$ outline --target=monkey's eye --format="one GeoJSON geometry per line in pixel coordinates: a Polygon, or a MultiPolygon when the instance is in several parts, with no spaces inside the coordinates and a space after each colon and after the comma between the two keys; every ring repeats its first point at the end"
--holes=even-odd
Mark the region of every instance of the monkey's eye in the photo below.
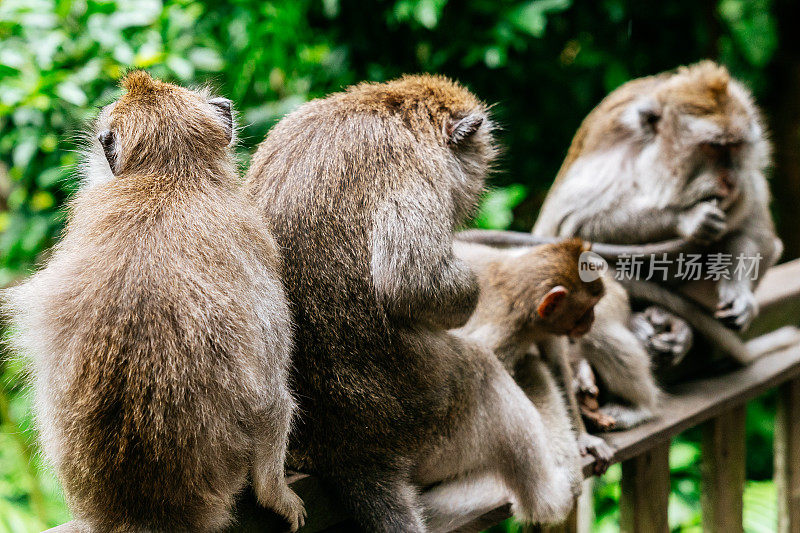
{"type": "Polygon", "coordinates": [[[743,141],[733,141],[728,143],[727,142],[727,146],[730,151],[735,154],[739,152],[744,148],[745,142],[743,141]]]}
{"type": "Polygon", "coordinates": [[[706,157],[713,158],[717,158],[726,148],[725,144],[714,142],[705,142],[700,144],[700,148],[703,153],[706,157]]]}

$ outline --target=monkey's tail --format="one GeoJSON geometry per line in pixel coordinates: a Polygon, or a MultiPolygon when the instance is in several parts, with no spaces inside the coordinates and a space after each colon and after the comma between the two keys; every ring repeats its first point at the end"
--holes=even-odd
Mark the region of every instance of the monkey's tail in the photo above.
{"type": "MultiPolygon", "coordinates": [[[[456,240],[481,244],[497,247],[510,247],[537,246],[562,242],[569,237],[540,236],[522,232],[478,229],[470,229],[457,232],[454,236],[456,240]]],[[[674,239],[653,243],[628,245],[624,244],[611,244],[587,241],[591,250],[610,262],[614,262],[623,256],[642,256],[646,257],[664,254],[673,254],[694,250],[693,245],[684,239],[674,239]]]]}
{"type": "Polygon", "coordinates": [[[708,339],[717,347],[743,365],[747,365],[757,358],[746,346],[742,339],[711,316],[701,307],[684,296],[673,292],[657,284],[640,280],[621,280],[632,299],[638,299],[661,305],[669,311],[685,319],[695,330],[708,339]]]}

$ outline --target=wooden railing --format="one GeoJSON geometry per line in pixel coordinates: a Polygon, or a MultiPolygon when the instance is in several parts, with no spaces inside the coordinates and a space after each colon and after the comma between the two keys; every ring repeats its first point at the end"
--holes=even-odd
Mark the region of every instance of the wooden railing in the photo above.
{"type": "MultiPolygon", "coordinates": [[[[776,267],[767,274],[756,295],[762,312],[751,328],[749,346],[753,351],[766,354],[749,366],[721,375],[688,382],[673,388],[662,403],[661,416],[656,420],[628,431],[602,435],[615,451],[614,462],[622,462],[620,525],[623,532],[668,532],[668,498],[670,490],[668,455],[671,438],[691,427],[702,425],[702,506],[704,531],[726,533],[742,531],[742,500],[745,477],[745,405],[771,388],[779,387],[775,440],[775,471],[779,502],[779,532],[800,533],[800,347],[796,325],[800,324],[800,259],[776,267]]],[[[354,530],[340,504],[311,475],[292,474],[289,483],[305,501],[308,515],[304,533],[354,530]]],[[[230,531],[280,531],[283,525],[272,513],[262,508],[248,494],[240,504],[237,514],[238,521],[230,531]]],[[[510,517],[510,506],[506,505],[460,526],[456,531],[479,531],[510,517]]],[[[589,531],[585,518],[575,510],[563,525],[552,527],[533,527],[530,531],[567,532],[589,531]]],[[[593,460],[586,458],[583,471],[587,477],[593,476],[593,460]]]]}

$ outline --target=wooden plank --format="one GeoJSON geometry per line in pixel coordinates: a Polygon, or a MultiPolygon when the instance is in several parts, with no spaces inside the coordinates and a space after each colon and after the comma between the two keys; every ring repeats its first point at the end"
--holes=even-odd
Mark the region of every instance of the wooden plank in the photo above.
{"type": "Polygon", "coordinates": [[[702,480],[701,497],[703,514],[702,523],[704,533],[734,533],[743,531],[742,517],[743,505],[743,494],[745,479],[745,429],[746,407],[742,404],[710,420],[703,425],[702,454],[702,480]]]}
{"type": "Polygon", "coordinates": [[[768,332],[781,326],[800,324],[800,281],[800,258],[774,267],[767,272],[755,293],[756,299],[760,307],[759,315],[745,334],[746,338],[752,338],[768,332]]]}
{"type": "Polygon", "coordinates": [[[590,477],[585,479],[582,485],[582,492],[578,499],[576,511],[577,515],[576,533],[591,533],[592,531],[595,519],[594,504],[594,491],[596,478],[590,477]]]}
{"type": "Polygon", "coordinates": [[[778,493],[778,532],[783,533],[800,533],[800,380],[795,379],[783,385],[779,392],[775,428],[775,477],[778,493]]]}
{"type": "Polygon", "coordinates": [[[550,525],[527,525],[521,528],[521,533],[577,533],[578,516],[577,512],[577,508],[574,508],[564,522],[560,524],[550,525]]]}
{"type": "Polygon", "coordinates": [[[487,513],[465,525],[453,530],[453,533],[478,533],[511,517],[511,505],[510,503],[497,508],[487,513]]]}
{"type": "MultiPolygon", "coordinates": [[[[624,461],[637,455],[691,427],[697,425],[737,406],[742,405],[772,388],[800,375],[800,346],[793,346],[763,356],[752,364],[727,374],[685,383],[674,388],[669,396],[661,402],[661,417],[625,432],[600,435],[615,449],[614,462],[624,461]]],[[[587,456],[584,460],[584,472],[587,477],[593,474],[593,459],[587,456]]]]}
{"type": "Polygon", "coordinates": [[[670,489],[669,466],[669,441],[665,441],[622,463],[622,471],[620,509],[620,532],[625,533],[665,533],[669,532],[668,521],[668,505],[670,489]]]}

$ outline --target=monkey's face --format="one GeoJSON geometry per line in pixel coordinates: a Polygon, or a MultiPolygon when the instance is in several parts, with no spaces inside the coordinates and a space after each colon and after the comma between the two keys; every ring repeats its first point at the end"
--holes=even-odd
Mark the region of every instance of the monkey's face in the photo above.
{"type": "MultiPolygon", "coordinates": [[[[234,127],[230,101],[223,98],[212,98],[205,92],[197,92],[153,79],[146,72],[134,71],[124,78],[121,85],[128,91],[121,98],[103,109],[97,121],[93,155],[102,157],[113,177],[128,173],[178,173],[192,161],[200,159],[211,162],[229,156],[228,148],[233,139],[234,127]]],[[[94,167],[103,164],[94,160],[94,167]]]]}
{"type": "Polygon", "coordinates": [[[762,129],[758,112],[745,90],[729,77],[727,70],[710,63],[702,63],[679,71],[656,88],[652,94],[646,94],[635,100],[632,105],[639,119],[637,137],[645,141],[640,145],[642,155],[651,148],[650,153],[660,154],[650,162],[665,169],[661,172],[662,178],[673,181],[677,188],[674,194],[688,206],[700,201],[716,199],[725,211],[737,202],[747,184],[748,173],[760,171],[766,156],[762,129]]]}
{"type": "Polygon", "coordinates": [[[760,136],[760,127],[755,119],[749,116],[740,102],[724,96],[729,102],[712,112],[700,113],[690,109],[683,109],[677,106],[665,109],[664,119],[665,144],[669,144],[670,150],[664,150],[672,153],[675,168],[679,170],[678,177],[683,179],[684,197],[691,203],[715,199],[723,209],[729,208],[739,197],[748,174],[753,171],[751,162],[760,136]]]}
{"type": "Polygon", "coordinates": [[[537,313],[540,318],[541,323],[548,332],[557,335],[566,335],[572,338],[577,338],[588,333],[594,322],[594,308],[604,294],[604,288],[600,279],[590,284],[581,285],[569,289],[561,285],[555,287],[548,292],[540,301],[537,308],[537,313]]]}

